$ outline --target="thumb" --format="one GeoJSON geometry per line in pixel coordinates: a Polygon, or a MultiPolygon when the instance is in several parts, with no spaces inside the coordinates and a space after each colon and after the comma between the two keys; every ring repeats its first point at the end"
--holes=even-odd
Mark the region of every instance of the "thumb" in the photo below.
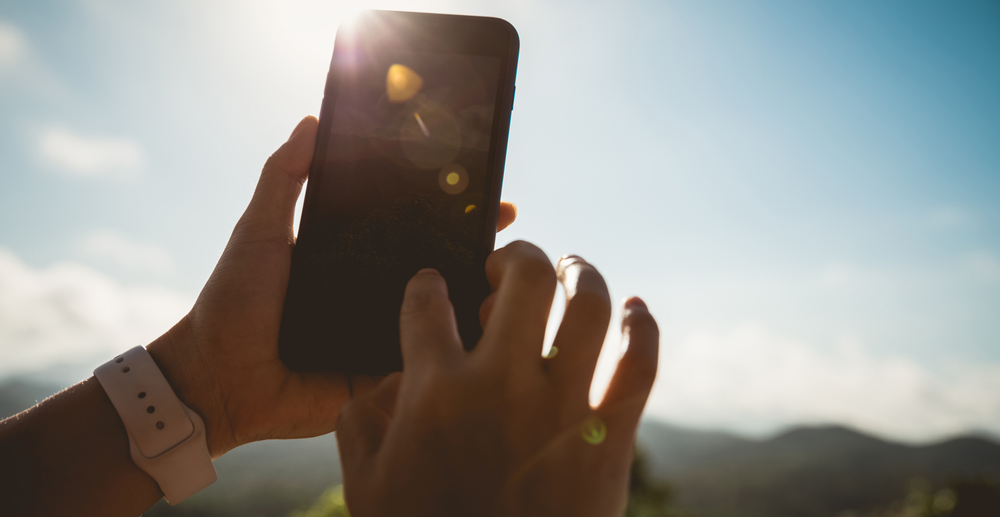
{"type": "Polygon", "coordinates": [[[316,117],[308,116],[300,121],[288,139],[265,163],[252,199],[240,222],[244,229],[250,231],[254,238],[278,236],[290,236],[294,215],[294,209],[302,187],[308,176],[314,150],[318,123],[316,117]]]}
{"type": "Polygon", "coordinates": [[[336,438],[345,479],[352,477],[351,473],[358,471],[379,448],[390,423],[394,409],[402,374],[397,372],[388,376],[369,392],[352,400],[341,408],[338,416],[336,438]]]}

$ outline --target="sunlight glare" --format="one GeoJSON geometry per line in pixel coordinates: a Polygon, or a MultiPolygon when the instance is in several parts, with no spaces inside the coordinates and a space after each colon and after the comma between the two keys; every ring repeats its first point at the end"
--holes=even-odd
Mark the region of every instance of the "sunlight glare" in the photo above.
{"type": "Polygon", "coordinates": [[[389,101],[393,103],[402,103],[411,99],[419,92],[423,85],[423,80],[421,76],[411,69],[399,63],[390,66],[387,72],[386,79],[386,91],[389,101]]]}

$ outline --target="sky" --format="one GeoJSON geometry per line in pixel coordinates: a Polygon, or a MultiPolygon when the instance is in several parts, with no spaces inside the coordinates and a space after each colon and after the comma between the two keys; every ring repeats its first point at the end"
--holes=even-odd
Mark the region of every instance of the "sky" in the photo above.
{"type": "MultiPolygon", "coordinates": [[[[662,329],[660,370],[646,414],[677,424],[762,436],[799,424],[842,424],[892,439],[920,444],[971,431],[1000,436],[1000,97],[1000,6],[994,2],[586,1],[235,1],[4,0],[0,13],[0,376],[72,384],[116,352],[153,340],[189,310],[251,194],[262,165],[304,115],[318,113],[337,24],[358,8],[381,8],[504,17],[517,28],[522,42],[502,197],[519,206],[519,220],[498,237],[498,246],[519,238],[535,242],[554,260],[564,253],[578,253],[603,271],[615,300],[638,294],[647,301],[662,329]]],[[[592,394],[597,399],[620,350],[620,331],[612,323],[592,394]]]]}

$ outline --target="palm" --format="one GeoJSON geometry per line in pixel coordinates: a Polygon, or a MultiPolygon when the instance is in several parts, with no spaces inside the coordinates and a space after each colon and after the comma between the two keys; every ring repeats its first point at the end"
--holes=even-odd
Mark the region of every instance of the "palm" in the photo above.
{"type": "MultiPolygon", "coordinates": [[[[293,438],[315,436],[332,431],[339,408],[352,397],[347,378],[340,374],[290,372],[278,357],[277,343],[283,303],[290,265],[293,238],[290,221],[285,232],[249,234],[255,230],[237,227],[230,244],[188,318],[192,332],[206,356],[204,360],[230,366],[214,371],[214,380],[229,428],[236,444],[271,438],[293,438]]],[[[359,380],[359,385],[372,384],[359,380]]]]}

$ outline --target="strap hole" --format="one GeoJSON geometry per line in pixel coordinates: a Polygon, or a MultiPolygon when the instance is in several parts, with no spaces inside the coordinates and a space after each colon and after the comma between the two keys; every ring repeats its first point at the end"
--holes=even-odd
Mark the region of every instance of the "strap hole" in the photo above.
{"type": "Polygon", "coordinates": [[[156,422],[156,428],[159,430],[161,430],[165,427],[164,422],[160,421],[156,422]]]}
{"type": "Polygon", "coordinates": [[[142,399],[146,397],[146,392],[139,392],[138,394],[138,398],[142,399]]]}
{"type": "Polygon", "coordinates": [[[146,408],[147,413],[151,414],[155,412],[155,407],[151,405],[146,408]]]}
{"type": "Polygon", "coordinates": [[[124,373],[128,373],[130,371],[130,367],[126,366],[122,368],[122,372],[124,373]]]}
{"type": "Polygon", "coordinates": [[[124,359],[121,357],[117,357],[115,361],[116,363],[120,363],[123,362],[124,359]]]}

